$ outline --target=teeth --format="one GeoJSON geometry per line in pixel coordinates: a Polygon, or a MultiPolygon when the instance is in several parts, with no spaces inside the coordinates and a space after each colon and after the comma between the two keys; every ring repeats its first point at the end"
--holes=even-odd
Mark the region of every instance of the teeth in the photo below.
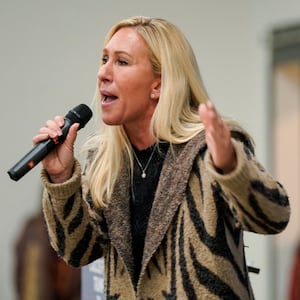
{"type": "Polygon", "coordinates": [[[103,100],[104,103],[112,102],[118,98],[115,96],[105,96],[103,100]]]}
{"type": "Polygon", "coordinates": [[[110,97],[109,96],[105,96],[103,100],[104,103],[106,103],[110,101],[110,97]]]}

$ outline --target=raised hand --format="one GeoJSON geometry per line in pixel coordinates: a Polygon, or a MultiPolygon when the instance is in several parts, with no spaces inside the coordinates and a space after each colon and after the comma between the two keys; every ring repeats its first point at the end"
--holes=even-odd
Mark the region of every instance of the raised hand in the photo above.
{"type": "Polygon", "coordinates": [[[208,102],[199,106],[199,115],[205,127],[205,132],[206,142],[213,161],[214,165],[218,171],[225,174],[233,171],[236,166],[236,157],[233,145],[231,139],[231,135],[229,129],[220,116],[212,102],[208,101],[208,102]]]}

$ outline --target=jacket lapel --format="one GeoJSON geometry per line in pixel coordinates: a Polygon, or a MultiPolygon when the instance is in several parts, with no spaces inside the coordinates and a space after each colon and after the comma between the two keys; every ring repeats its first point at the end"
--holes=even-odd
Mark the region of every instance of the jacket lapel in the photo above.
{"type": "Polygon", "coordinates": [[[132,245],[132,241],[130,219],[130,202],[129,200],[130,196],[129,192],[130,180],[129,171],[125,166],[122,170],[118,180],[117,181],[113,193],[112,198],[108,206],[104,211],[104,213],[107,223],[111,242],[115,248],[121,258],[128,269],[132,277],[133,273],[133,268],[132,245]]]}
{"type": "Polygon", "coordinates": [[[144,253],[142,265],[142,273],[143,273],[148,263],[162,241],[179,206],[184,197],[186,187],[194,159],[199,151],[205,144],[204,132],[201,132],[194,138],[185,144],[177,145],[173,145],[174,151],[169,150],[164,163],[150,216],[145,240],[144,253]]]}

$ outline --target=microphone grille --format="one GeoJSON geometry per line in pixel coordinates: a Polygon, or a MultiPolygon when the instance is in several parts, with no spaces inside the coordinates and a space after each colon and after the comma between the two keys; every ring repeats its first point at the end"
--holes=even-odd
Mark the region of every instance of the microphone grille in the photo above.
{"type": "Polygon", "coordinates": [[[79,104],[79,105],[70,110],[66,116],[72,123],[79,123],[80,125],[79,129],[83,128],[86,124],[91,118],[92,116],[92,112],[90,108],[87,105],[83,104],[79,104]]]}

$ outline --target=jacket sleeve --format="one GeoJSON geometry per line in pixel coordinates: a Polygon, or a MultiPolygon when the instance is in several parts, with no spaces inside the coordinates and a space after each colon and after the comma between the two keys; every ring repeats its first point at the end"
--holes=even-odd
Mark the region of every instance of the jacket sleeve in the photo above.
{"type": "Polygon", "coordinates": [[[42,182],[45,187],[43,197],[43,210],[48,230],[51,245],[62,258],[69,264],[75,267],[83,266],[102,256],[108,244],[108,238],[106,222],[101,211],[95,212],[91,201],[89,195],[84,193],[84,186],[82,178],[80,164],[76,160],[73,175],[69,180],[62,184],[54,184],[49,181],[48,175],[45,170],[42,170],[41,175],[42,182]]]}
{"type": "Polygon", "coordinates": [[[208,150],[205,155],[205,165],[212,177],[215,185],[219,187],[219,195],[226,201],[235,220],[237,226],[245,230],[265,234],[273,234],[281,232],[287,226],[290,215],[290,209],[288,197],[284,187],[271,176],[262,166],[257,160],[249,144],[243,142],[232,138],[237,158],[237,165],[234,171],[225,175],[218,173],[214,167],[208,150]]]}

